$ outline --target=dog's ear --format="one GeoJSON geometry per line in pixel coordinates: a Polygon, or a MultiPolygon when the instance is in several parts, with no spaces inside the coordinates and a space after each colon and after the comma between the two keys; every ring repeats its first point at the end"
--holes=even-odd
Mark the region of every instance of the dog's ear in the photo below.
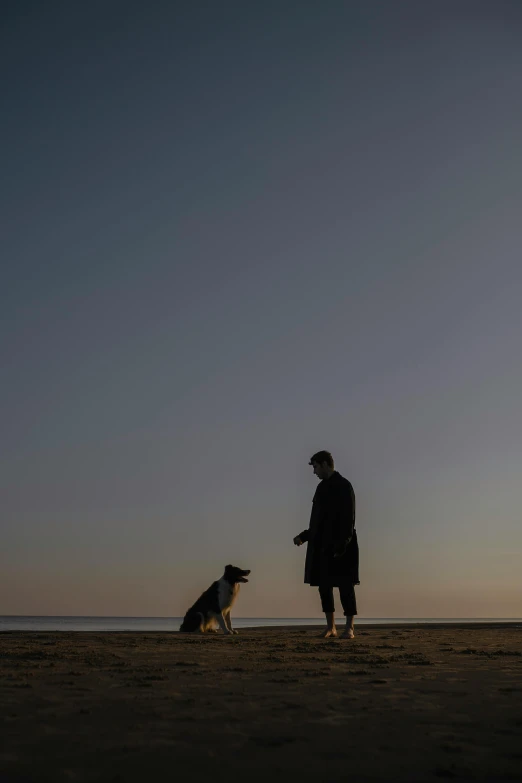
{"type": "Polygon", "coordinates": [[[233,568],[234,567],[230,564],[225,566],[225,571],[226,571],[233,568]]]}

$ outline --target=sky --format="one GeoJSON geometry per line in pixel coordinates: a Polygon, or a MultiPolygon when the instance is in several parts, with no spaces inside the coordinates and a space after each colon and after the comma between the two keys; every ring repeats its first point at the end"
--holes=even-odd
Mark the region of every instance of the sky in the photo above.
{"type": "Polygon", "coordinates": [[[318,590],[303,584],[304,547],[294,547],[292,538],[307,526],[316,483],[308,459],[318,449],[328,449],[356,492],[361,581],[357,594],[360,617],[522,617],[522,534],[519,485],[522,462],[522,365],[520,361],[522,277],[522,7],[518,0],[352,0],[144,2],[6,2],[0,30],[1,112],[0,461],[0,614],[180,616],[229,563],[253,570],[233,611],[243,617],[320,617],[318,590]]]}

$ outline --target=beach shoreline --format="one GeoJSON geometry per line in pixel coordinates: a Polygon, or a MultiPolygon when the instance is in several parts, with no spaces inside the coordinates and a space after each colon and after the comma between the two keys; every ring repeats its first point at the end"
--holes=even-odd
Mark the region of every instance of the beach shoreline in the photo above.
{"type": "Polygon", "coordinates": [[[218,781],[239,775],[257,782],[270,776],[287,781],[342,780],[348,776],[357,780],[522,780],[522,758],[518,740],[522,729],[522,625],[517,621],[500,623],[394,624],[356,625],[355,640],[321,640],[322,624],[242,628],[238,636],[181,634],[175,631],[1,631],[0,636],[1,703],[0,780],[12,783],[47,781],[123,781],[162,780],[179,774],[209,776],[218,781]]]}

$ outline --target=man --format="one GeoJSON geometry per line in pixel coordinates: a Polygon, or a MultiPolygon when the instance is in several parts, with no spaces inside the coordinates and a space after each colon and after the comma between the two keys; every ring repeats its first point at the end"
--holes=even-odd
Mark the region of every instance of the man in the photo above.
{"type": "Polygon", "coordinates": [[[293,539],[297,547],[308,541],[304,581],[312,586],[318,586],[323,610],[326,616],[327,626],[323,638],[337,637],[334,615],[335,609],[334,604],[333,587],[339,588],[341,602],[346,620],[346,626],[342,638],[354,639],[354,617],[357,613],[354,585],[359,584],[359,553],[355,523],[355,497],[352,485],[334,469],[334,459],[329,451],[319,451],[311,457],[309,464],[313,467],[313,472],[321,480],[314,495],[309,528],[293,539]]]}

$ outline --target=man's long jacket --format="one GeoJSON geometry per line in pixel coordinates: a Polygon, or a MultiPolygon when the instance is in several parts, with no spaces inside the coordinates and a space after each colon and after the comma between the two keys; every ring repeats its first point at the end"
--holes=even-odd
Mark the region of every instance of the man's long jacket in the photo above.
{"type": "Polygon", "coordinates": [[[304,582],[314,586],[329,585],[337,587],[347,584],[359,584],[359,551],[355,526],[355,494],[351,483],[336,471],[328,478],[319,483],[314,496],[309,528],[298,535],[302,541],[308,543],[306,556],[304,582]]]}

